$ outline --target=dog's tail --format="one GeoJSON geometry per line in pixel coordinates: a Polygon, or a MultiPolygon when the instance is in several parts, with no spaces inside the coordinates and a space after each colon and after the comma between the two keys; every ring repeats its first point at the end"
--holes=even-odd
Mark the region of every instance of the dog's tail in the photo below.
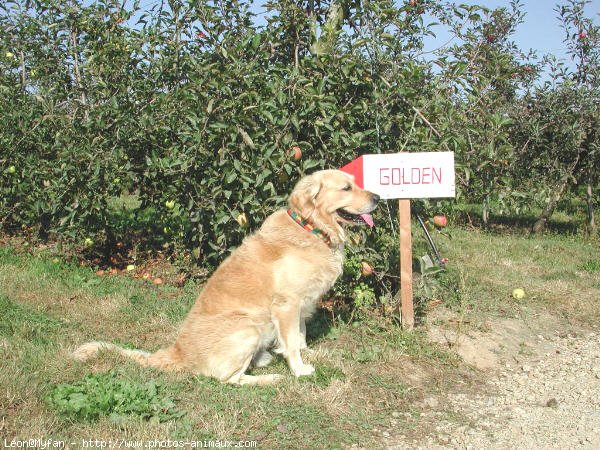
{"type": "Polygon", "coordinates": [[[131,359],[142,366],[149,367],[153,367],[165,369],[175,369],[178,365],[174,357],[172,349],[170,348],[160,350],[155,353],[151,353],[140,350],[124,348],[115,344],[98,341],[94,341],[82,345],[75,350],[71,355],[74,359],[81,361],[85,361],[96,356],[101,351],[107,350],[116,352],[121,355],[131,359]]]}

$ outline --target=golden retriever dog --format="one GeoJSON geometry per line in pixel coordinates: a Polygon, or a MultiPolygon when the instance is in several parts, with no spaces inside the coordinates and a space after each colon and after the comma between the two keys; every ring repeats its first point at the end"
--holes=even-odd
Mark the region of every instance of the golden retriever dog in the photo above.
{"type": "Polygon", "coordinates": [[[73,354],[76,359],[84,360],[93,356],[103,349],[112,350],[133,359],[142,365],[175,370],[184,370],[234,384],[271,384],[281,376],[272,374],[255,376],[244,374],[251,367],[263,367],[273,359],[269,349],[274,348],[285,356],[291,372],[297,377],[314,373],[314,366],[303,363],[301,351],[306,345],[305,320],[313,314],[319,300],[332,286],[341,273],[344,254],[345,226],[357,224],[373,224],[370,213],[376,206],[379,196],[359,188],[354,182],[352,176],[338,170],[322,170],[302,178],[289,196],[289,208],[276,211],[223,262],[209,279],[181,327],[178,337],[172,346],[150,353],[122,348],[116,345],[103,342],[90,342],[79,347],[73,354]]]}

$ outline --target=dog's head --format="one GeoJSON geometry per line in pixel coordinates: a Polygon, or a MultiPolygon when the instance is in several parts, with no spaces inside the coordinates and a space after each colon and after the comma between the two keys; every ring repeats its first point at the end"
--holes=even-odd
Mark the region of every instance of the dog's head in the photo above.
{"type": "Polygon", "coordinates": [[[322,170],[314,173],[303,178],[299,181],[289,197],[289,205],[303,217],[312,220],[316,226],[322,229],[339,242],[345,240],[344,226],[366,224],[372,227],[373,221],[369,213],[374,210],[379,200],[379,196],[360,188],[355,184],[353,176],[338,170],[322,170]]]}

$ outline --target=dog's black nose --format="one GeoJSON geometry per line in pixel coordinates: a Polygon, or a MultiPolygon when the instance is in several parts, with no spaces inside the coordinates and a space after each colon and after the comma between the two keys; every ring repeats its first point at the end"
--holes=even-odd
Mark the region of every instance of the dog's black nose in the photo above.
{"type": "Polygon", "coordinates": [[[380,199],[380,196],[376,194],[373,194],[372,196],[372,200],[374,203],[378,203],[380,199]]]}

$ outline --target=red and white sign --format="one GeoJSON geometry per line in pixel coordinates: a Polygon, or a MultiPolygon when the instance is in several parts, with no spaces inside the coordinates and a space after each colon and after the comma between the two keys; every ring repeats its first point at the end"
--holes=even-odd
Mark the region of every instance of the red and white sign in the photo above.
{"type": "Polygon", "coordinates": [[[345,172],[354,175],[356,183],[362,188],[377,194],[383,199],[405,198],[432,198],[455,197],[455,185],[454,152],[430,152],[408,153],[404,152],[392,154],[373,154],[361,156],[340,169],[345,172]]]}

